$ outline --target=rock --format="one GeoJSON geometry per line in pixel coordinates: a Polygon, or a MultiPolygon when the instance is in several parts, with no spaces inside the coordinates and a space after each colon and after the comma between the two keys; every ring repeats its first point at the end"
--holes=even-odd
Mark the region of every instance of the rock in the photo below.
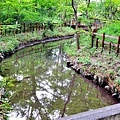
{"type": "Polygon", "coordinates": [[[112,97],[117,97],[118,99],[119,94],[118,93],[114,93],[113,92],[112,97]]]}
{"type": "Polygon", "coordinates": [[[87,78],[89,80],[93,80],[94,77],[95,76],[89,73],[87,73],[86,75],[85,73],[85,78],[87,78]]]}
{"type": "Polygon", "coordinates": [[[4,88],[1,88],[0,90],[0,94],[2,97],[5,93],[5,92],[4,88]]]}
{"type": "Polygon", "coordinates": [[[107,91],[110,91],[110,86],[108,85],[106,85],[105,88],[107,91]]]}
{"type": "Polygon", "coordinates": [[[72,66],[70,67],[74,70],[77,70],[77,64],[75,64],[72,66]]]}
{"type": "Polygon", "coordinates": [[[67,61],[67,67],[71,67],[70,66],[71,61],[67,61]]]}
{"type": "Polygon", "coordinates": [[[80,74],[83,75],[84,75],[84,69],[80,68],[80,74]]]}
{"type": "Polygon", "coordinates": [[[4,58],[4,57],[0,52],[0,63],[4,58]]]}
{"type": "Polygon", "coordinates": [[[0,81],[2,81],[3,77],[1,75],[0,77],[0,81]]]}
{"type": "Polygon", "coordinates": [[[98,83],[98,76],[96,75],[94,75],[93,79],[93,83],[99,84],[98,83]]]}
{"type": "Polygon", "coordinates": [[[99,86],[102,86],[104,81],[103,80],[102,76],[99,76],[98,78],[98,82],[99,86]]]}
{"type": "Polygon", "coordinates": [[[80,73],[80,68],[77,67],[76,71],[79,75],[80,73]]]}

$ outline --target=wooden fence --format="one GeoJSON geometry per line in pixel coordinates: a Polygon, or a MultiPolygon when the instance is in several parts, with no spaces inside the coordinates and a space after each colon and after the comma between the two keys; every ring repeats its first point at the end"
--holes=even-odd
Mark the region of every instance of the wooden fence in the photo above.
{"type": "Polygon", "coordinates": [[[120,36],[116,37],[116,36],[105,35],[105,33],[101,34],[92,32],[94,33],[92,33],[92,38],[91,47],[95,46],[94,45],[94,40],[96,43],[95,42],[96,50],[99,46],[98,43],[101,43],[102,48],[102,52],[101,50],[102,53],[105,47],[105,45],[108,45],[109,53],[110,55],[111,51],[111,48],[114,47],[116,48],[116,53],[118,56],[119,50],[120,40],[120,36]],[[114,39],[116,39],[118,41],[117,44],[113,44],[115,43],[105,41],[105,38],[114,39]],[[102,38],[102,40],[99,40],[98,36],[102,38]]]}
{"type": "MultiPolygon", "coordinates": [[[[15,34],[28,32],[39,31],[45,29],[47,23],[32,23],[26,24],[28,23],[22,23],[22,24],[8,25],[0,25],[0,35],[1,37],[7,35],[11,34],[15,35],[15,34]]],[[[55,25],[58,23],[53,23],[55,25]]]]}

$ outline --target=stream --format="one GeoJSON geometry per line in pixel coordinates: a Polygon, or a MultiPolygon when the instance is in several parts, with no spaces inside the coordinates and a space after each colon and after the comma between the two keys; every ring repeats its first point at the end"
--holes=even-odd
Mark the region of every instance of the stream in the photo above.
{"type": "Polygon", "coordinates": [[[5,59],[0,63],[1,75],[2,76],[7,78],[7,80],[11,80],[12,82],[8,88],[6,88],[6,91],[9,91],[10,95],[9,101],[11,106],[13,110],[10,112],[9,116],[10,120],[54,120],[58,118],[90,110],[118,103],[101,88],[93,84],[88,80],[85,79],[81,76],[76,73],[71,69],[66,67],[66,61],[64,52],[63,48],[64,46],[59,45],[56,47],[46,47],[42,50],[41,45],[36,45],[38,46],[31,47],[17,52],[9,58],[5,59]],[[33,49],[37,47],[39,49],[33,49]]]}

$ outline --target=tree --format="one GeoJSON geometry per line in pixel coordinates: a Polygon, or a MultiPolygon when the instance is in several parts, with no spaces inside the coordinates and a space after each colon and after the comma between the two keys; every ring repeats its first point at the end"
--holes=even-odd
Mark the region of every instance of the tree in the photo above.
{"type": "Polygon", "coordinates": [[[88,20],[89,15],[88,17],[88,9],[90,5],[90,0],[86,0],[87,7],[86,12],[86,17],[88,20]]]}
{"type": "Polygon", "coordinates": [[[79,34],[77,30],[78,28],[78,20],[77,13],[78,7],[77,9],[78,4],[77,1],[73,0],[70,2],[72,3],[72,7],[74,12],[75,22],[76,30],[75,37],[77,44],[77,49],[80,49],[79,40],[79,34]]]}
{"type": "Polygon", "coordinates": [[[102,19],[111,20],[115,20],[119,19],[119,14],[120,12],[119,7],[120,5],[119,0],[105,0],[103,1],[101,0],[97,6],[97,9],[96,9],[101,16],[102,19]],[[102,6],[102,10],[101,8],[102,6]]]}
{"type": "Polygon", "coordinates": [[[73,13],[71,6],[71,0],[59,0],[57,12],[57,14],[59,17],[61,21],[61,23],[63,23],[70,22],[71,18],[71,16],[73,13]]]}

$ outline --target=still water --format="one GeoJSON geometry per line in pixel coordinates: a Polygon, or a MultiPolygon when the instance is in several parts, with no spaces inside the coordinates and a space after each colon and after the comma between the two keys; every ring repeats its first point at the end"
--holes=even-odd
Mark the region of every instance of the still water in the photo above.
{"type": "Polygon", "coordinates": [[[32,48],[28,48],[23,50],[16,53],[11,57],[3,61],[0,65],[2,71],[1,75],[10,79],[13,79],[17,81],[8,88],[6,90],[10,92],[11,95],[9,99],[11,105],[13,109],[9,115],[10,119],[11,120],[54,120],[54,119],[66,116],[75,114],[81,112],[98,108],[117,103],[116,102],[115,100],[114,100],[100,88],[99,87],[94,85],[90,82],[89,81],[84,79],[79,75],[69,68],[66,67],[65,57],[64,54],[63,47],[59,46],[55,48],[45,47],[47,48],[43,50],[39,49],[37,51],[32,48]]]}

